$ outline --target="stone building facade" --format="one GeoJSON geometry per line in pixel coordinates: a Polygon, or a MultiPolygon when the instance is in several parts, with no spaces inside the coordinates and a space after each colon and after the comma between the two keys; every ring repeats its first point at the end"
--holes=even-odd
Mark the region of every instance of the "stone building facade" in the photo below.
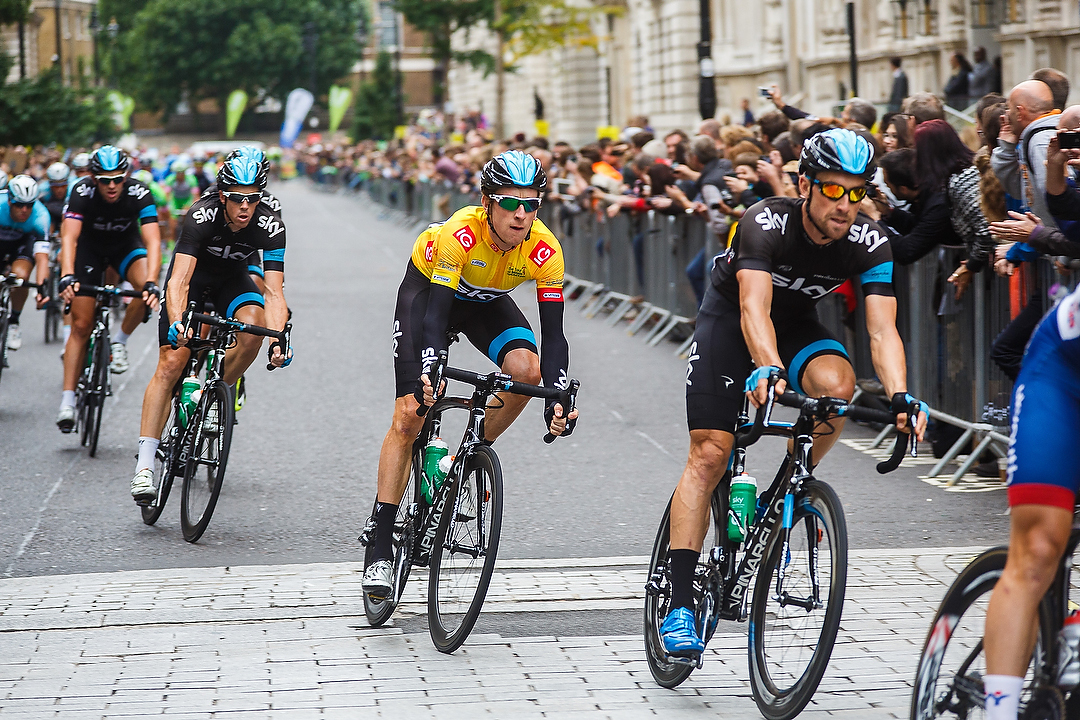
{"type": "MultiPolygon", "coordinates": [[[[580,144],[594,138],[597,126],[625,124],[631,116],[646,115],[655,130],[693,129],[698,121],[700,8],[698,0],[616,0],[622,14],[596,19],[597,48],[562,49],[526,59],[517,73],[507,76],[505,117],[507,132],[534,131],[534,93],[541,98],[552,137],[580,144]]],[[[854,0],[859,95],[874,102],[885,102],[892,84],[889,57],[901,56],[911,92],[923,90],[940,93],[950,74],[949,56],[959,50],[970,58],[975,47],[984,46],[990,59],[1001,56],[1003,86],[1007,89],[1041,66],[1058,67],[1080,83],[1080,10],[1074,0],[854,0]]],[[[719,115],[735,112],[742,98],[749,98],[756,114],[770,107],[758,94],[757,87],[777,83],[786,96],[796,97],[803,109],[827,115],[851,93],[845,0],[710,0],[712,44],[719,115]]],[[[454,66],[449,75],[450,98],[457,109],[482,109],[490,117],[494,116],[495,83],[469,67],[454,66]]],[[[454,38],[459,49],[494,48],[494,38],[483,28],[475,28],[454,38]]]]}
{"type": "Polygon", "coordinates": [[[22,53],[20,57],[19,25],[0,27],[0,40],[7,55],[14,62],[5,81],[16,82],[24,71],[26,77],[35,77],[43,70],[59,61],[66,84],[76,82],[80,76],[92,78],[94,45],[91,24],[98,0],[32,0],[27,21],[22,24],[22,53]]]}

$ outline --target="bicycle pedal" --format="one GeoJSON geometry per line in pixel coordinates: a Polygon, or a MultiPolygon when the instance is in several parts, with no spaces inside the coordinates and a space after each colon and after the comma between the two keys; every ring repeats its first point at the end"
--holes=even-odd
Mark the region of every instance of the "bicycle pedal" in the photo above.
{"type": "Polygon", "coordinates": [[[670,663],[701,669],[703,662],[703,653],[698,653],[693,655],[668,655],[667,659],[670,663]]]}

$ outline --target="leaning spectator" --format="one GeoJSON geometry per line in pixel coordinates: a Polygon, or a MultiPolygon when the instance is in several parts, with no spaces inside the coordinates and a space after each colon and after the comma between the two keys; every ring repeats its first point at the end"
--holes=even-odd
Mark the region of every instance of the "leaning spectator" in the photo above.
{"type": "MultiPolygon", "coordinates": [[[[699,173],[694,200],[701,203],[708,219],[707,224],[722,246],[730,224],[729,217],[737,214],[730,205],[732,198],[727,186],[725,175],[732,172],[732,164],[717,154],[714,140],[710,136],[700,135],[691,140],[688,161],[692,169],[699,173]]],[[[705,286],[705,249],[703,248],[691,261],[686,270],[687,276],[694,290],[699,306],[703,298],[705,286]]]]}
{"type": "Polygon", "coordinates": [[[713,139],[718,151],[723,152],[723,142],[721,138],[721,129],[723,126],[718,120],[709,118],[703,121],[700,125],[697,134],[709,136],[713,139]]]}
{"type": "Polygon", "coordinates": [[[956,109],[963,109],[967,107],[970,94],[969,85],[969,74],[973,71],[970,63],[962,53],[954,52],[950,58],[950,65],[954,74],[948,80],[943,90],[947,104],[956,109]]]}
{"type": "Polygon", "coordinates": [[[762,114],[757,121],[761,131],[761,135],[768,145],[770,150],[775,147],[774,142],[777,137],[788,130],[790,125],[790,120],[780,112],[773,110],[762,114]]]}
{"type": "Polygon", "coordinates": [[[882,126],[881,141],[883,148],[886,153],[905,147],[912,147],[913,143],[907,122],[905,122],[903,116],[897,113],[889,113],[883,119],[882,126]]]}
{"type": "Polygon", "coordinates": [[[1007,102],[999,95],[991,94],[983,97],[993,102],[983,105],[977,116],[979,135],[983,144],[976,153],[974,162],[980,173],[980,194],[982,211],[990,223],[1007,219],[1008,205],[1011,201],[1015,208],[1019,211],[1020,205],[1007,194],[991,168],[991,154],[997,146],[1001,117],[1007,110],[1007,102]]]}
{"type": "Polygon", "coordinates": [[[778,85],[774,84],[769,87],[769,98],[780,112],[793,121],[805,118],[816,119],[809,113],[789,105],[785,103],[779,90],[778,85]]]}
{"type": "Polygon", "coordinates": [[[758,163],[763,162],[759,153],[740,153],[733,161],[735,178],[728,178],[727,184],[734,198],[734,203],[748,207],[764,198],[773,196],[775,193],[768,183],[762,179],[758,172],[758,163]]]}
{"type": "Polygon", "coordinates": [[[910,203],[909,211],[891,206],[880,196],[873,201],[886,225],[894,231],[890,235],[893,259],[898,265],[908,265],[923,257],[939,244],[961,244],[951,224],[948,202],[944,188],[916,180],[916,150],[906,147],[883,156],[880,161],[886,182],[896,197],[910,203]]]}
{"type": "Polygon", "coordinates": [[[991,166],[1006,192],[1022,201],[1026,207],[1048,225],[1057,228],[1046,204],[1046,150],[1057,124],[1054,100],[1049,86],[1040,80],[1029,80],[1020,83],[1009,93],[1007,114],[1002,117],[997,147],[991,157],[991,166]]]}
{"type": "Polygon", "coordinates": [[[1029,79],[1038,80],[1044,83],[1050,88],[1053,99],[1053,108],[1059,110],[1064,110],[1066,106],[1070,89],[1070,84],[1067,76],[1060,71],[1053,68],[1042,68],[1033,72],[1029,79]]]}
{"type": "Polygon", "coordinates": [[[902,109],[903,114],[910,116],[909,127],[912,132],[917,124],[935,119],[945,119],[943,104],[937,96],[928,92],[917,92],[905,99],[902,109]]]}
{"type": "Polygon", "coordinates": [[[845,123],[852,122],[858,123],[868,130],[872,129],[877,119],[877,111],[873,104],[861,98],[853,97],[847,103],[843,109],[841,118],[845,123]]]}
{"type": "Polygon", "coordinates": [[[749,140],[753,137],[753,133],[745,127],[736,125],[729,125],[720,129],[720,138],[723,146],[724,156],[731,160],[734,156],[733,149],[741,142],[745,140],[749,140]]]}

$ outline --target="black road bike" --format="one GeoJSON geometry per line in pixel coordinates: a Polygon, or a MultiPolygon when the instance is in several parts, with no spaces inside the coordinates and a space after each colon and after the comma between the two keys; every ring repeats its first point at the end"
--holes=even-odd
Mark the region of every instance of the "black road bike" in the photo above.
{"type": "Polygon", "coordinates": [[[135,298],[142,297],[142,291],[122,289],[111,285],[100,286],[82,285],[80,289],[95,293],[97,298],[94,326],[87,342],[85,364],[76,384],[76,430],[79,434],[81,445],[88,447],[90,458],[96,455],[105,400],[111,393],[109,366],[111,361],[111,344],[110,333],[112,317],[111,309],[120,307],[122,297],[135,298]]]}
{"type": "MultiPolygon", "coordinates": [[[[500,371],[484,374],[447,367],[447,351],[442,351],[430,375],[434,388],[441,388],[443,378],[473,385],[472,398],[442,396],[429,409],[422,405],[418,412],[426,411],[426,420],[412,448],[412,467],[408,490],[399,507],[393,535],[394,559],[394,583],[390,597],[379,599],[364,595],[365,610],[370,626],[380,626],[391,617],[401,598],[412,567],[428,567],[428,621],[430,637],[439,651],[452,654],[465,641],[479,616],[494,569],[501,529],[503,497],[502,471],[498,456],[484,438],[485,411],[500,406],[487,404],[500,392],[557,400],[568,414],[575,406],[579,382],[570,380],[566,389],[548,388],[518,382],[500,371]],[[448,474],[428,504],[421,490],[424,450],[430,440],[439,437],[444,414],[451,409],[463,409],[469,413],[467,425],[448,474]]],[[[365,567],[373,561],[375,528],[374,510],[358,540],[366,547],[365,567]]],[[[556,437],[548,433],[544,442],[552,443],[556,437]]]]}
{"type": "MultiPolygon", "coordinates": [[[[971,561],[959,574],[946,593],[930,627],[917,668],[910,712],[911,720],[929,720],[936,718],[972,719],[985,717],[985,698],[983,678],[986,673],[983,640],[987,607],[993,589],[1004,570],[1008,551],[1007,545],[986,550],[971,561]]],[[[1080,689],[1059,685],[1059,632],[1065,619],[1078,600],[1072,572],[1075,552],[1080,541],[1080,528],[1074,519],[1074,526],[1054,580],[1038,607],[1036,646],[1025,677],[1021,698],[1021,716],[1027,720],[1058,720],[1080,718],[1080,689]]]]}
{"type": "Polygon", "coordinates": [[[60,244],[58,236],[54,236],[51,240],[49,259],[50,264],[49,275],[45,282],[42,294],[50,298],[42,309],[46,312],[44,324],[44,339],[46,343],[59,339],[62,320],[63,302],[59,295],[59,280],[61,276],[59,256],[60,244]]]}
{"type": "MultiPolygon", "coordinates": [[[[894,424],[897,414],[858,406],[836,398],[811,398],[792,392],[775,395],[776,373],[770,377],[768,400],[757,412],[752,425],[745,404],[732,452],[732,462],[711,498],[711,514],[716,543],[696,568],[694,583],[695,613],[699,635],[707,644],[720,620],[750,621],[748,642],[751,690],[760,712],[770,720],[786,720],[797,715],[811,699],[828,665],[840,621],[846,586],[848,544],[843,506],[833,488],[813,476],[811,453],[816,424],[838,417],[894,424]],[[732,477],[744,472],[747,448],[765,434],[793,439],[793,453],[785,460],[769,488],[758,497],[757,508],[741,543],[728,539],[729,490],[732,477]],[[781,422],[770,419],[775,403],[799,409],[795,422],[781,422]],[[753,600],[748,594],[753,580],[753,600]]],[[[671,505],[669,501],[658,530],[652,553],[645,596],[644,641],[649,668],[658,685],[672,689],[680,684],[702,663],[702,658],[672,657],[664,649],[659,630],[671,607],[671,582],[668,561],[671,505]]],[[[900,465],[910,436],[898,432],[891,459],[877,465],[878,472],[887,473],[900,465]]]]}
{"type": "Polygon", "coordinates": [[[13,289],[24,287],[39,287],[24,280],[13,273],[9,273],[0,277],[0,378],[8,362],[7,351],[7,336],[12,311],[11,300],[11,293],[13,289]]]}
{"type": "MultiPolygon", "coordinates": [[[[233,387],[223,380],[226,350],[236,344],[236,333],[246,333],[275,339],[267,351],[270,357],[276,344],[287,350],[290,344],[291,322],[280,331],[220,317],[195,312],[196,303],[192,302],[184,315],[183,326],[195,330],[186,345],[191,354],[180,380],[174,388],[169,414],[161,435],[153,469],[156,498],[140,508],[143,522],[152,526],[163,512],[175,477],[184,477],[180,516],[184,540],[193,543],[199,540],[208,526],[221,491],[231,444],[235,415],[233,387]],[[205,378],[200,395],[191,413],[181,407],[180,388],[183,378],[199,374],[205,365],[205,378]],[[209,327],[209,338],[200,338],[200,325],[209,327]]],[[[275,366],[268,362],[267,369],[274,370],[275,366]]]]}

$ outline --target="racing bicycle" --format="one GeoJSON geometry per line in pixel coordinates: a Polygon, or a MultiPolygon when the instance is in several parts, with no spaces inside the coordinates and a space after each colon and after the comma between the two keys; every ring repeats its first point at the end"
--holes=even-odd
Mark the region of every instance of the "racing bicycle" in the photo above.
{"type": "MultiPolygon", "coordinates": [[[[79,434],[81,446],[88,446],[90,458],[96,455],[105,400],[111,393],[109,365],[111,361],[111,344],[110,333],[112,318],[112,309],[120,307],[122,297],[134,298],[142,297],[142,291],[125,289],[110,285],[99,286],[83,284],[80,289],[95,293],[97,298],[94,323],[86,348],[85,363],[76,385],[76,430],[79,434]]],[[[147,308],[147,319],[151,311],[147,308]]]]}
{"type": "MultiPolygon", "coordinates": [[[[412,567],[428,568],[428,627],[434,646],[443,653],[453,653],[466,640],[480,613],[493,572],[501,533],[503,494],[502,473],[499,458],[484,436],[485,414],[490,400],[498,401],[497,391],[559,401],[567,414],[575,407],[579,383],[571,379],[565,389],[542,387],[514,381],[510,376],[497,371],[485,374],[448,367],[447,351],[443,350],[430,374],[433,388],[440,388],[445,378],[474,386],[471,398],[442,396],[429,408],[421,405],[417,413],[427,415],[412,449],[412,466],[408,490],[399,507],[393,534],[394,559],[393,588],[389,597],[380,599],[364,594],[365,611],[370,625],[376,627],[388,621],[400,601],[412,567]],[[466,428],[447,475],[428,503],[421,488],[425,449],[430,440],[440,436],[444,413],[458,408],[469,412],[466,428]]],[[[365,567],[373,561],[375,528],[374,510],[358,540],[366,547],[365,567]]],[[[544,442],[554,442],[555,436],[547,433],[544,442]]]]}
{"type": "MultiPolygon", "coordinates": [[[[972,560],[960,573],[947,591],[930,627],[917,668],[912,697],[910,717],[914,720],[983,718],[985,699],[983,677],[986,673],[983,639],[987,606],[992,592],[1005,567],[1009,547],[999,546],[987,550],[972,560]]],[[[1021,695],[1021,717],[1032,720],[1058,720],[1080,718],[1080,690],[1059,685],[1060,629],[1071,608],[1076,608],[1078,599],[1072,575],[1074,553],[1080,541],[1080,527],[1074,519],[1074,526],[1053,582],[1038,606],[1036,645],[1027,670],[1021,695]]]]}
{"type": "MultiPolygon", "coordinates": [[[[749,621],[749,659],[751,692],[760,711],[768,720],[787,720],[797,715],[811,699],[826,669],[838,630],[846,587],[848,541],[843,507],[836,493],[827,483],[814,477],[811,456],[815,427],[837,417],[894,424],[896,413],[857,406],[833,397],[811,398],[791,391],[777,396],[774,388],[780,374],[770,375],[767,402],[759,409],[751,426],[745,402],[732,452],[732,463],[711,497],[711,514],[716,543],[696,568],[694,582],[695,613],[699,635],[708,644],[720,620],[749,621]],[[743,542],[732,541],[728,534],[729,504],[731,478],[744,473],[747,448],[764,435],[792,438],[794,450],[782,464],[769,488],[759,496],[743,542]],[[771,415],[776,403],[800,410],[795,422],[773,421],[771,415]]],[[[661,625],[671,609],[671,581],[668,563],[671,506],[670,501],[660,524],[652,552],[645,595],[644,640],[648,665],[657,684],[672,689],[686,680],[693,670],[701,666],[703,655],[693,658],[668,655],[660,637],[661,625]]],[[[898,467],[913,435],[899,432],[890,459],[878,464],[877,471],[884,474],[898,467]]]]}
{"type": "MultiPolygon", "coordinates": [[[[195,330],[185,346],[192,352],[180,380],[174,388],[170,409],[155,456],[153,481],[156,492],[156,498],[141,507],[142,521],[149,526],[155,524],[164,509],[175,477],[184,477],[180,516],[184,540],[197,543],[208,526],[221,490],[231,445],[235,414],[233,387],[223,380],[226,350],[236,344],[236,333],[246,333],[275,339],[267,350],[270,357],[276,344],[286,349],[290,346],[291,322],[279,331],[234,320],[195,312],[196,303],[191,301],[184,315],[183,326],[195,330]],[[184,378],[199,374],[205,365],[205,380],[192,410],[182,407],[180,388],[184,378]],[[200,338],[200,324],[209,328],[209,337],[200,338]]],[[[267,369],[272,371],[276,367],[268,361],[267,369]]]]}

